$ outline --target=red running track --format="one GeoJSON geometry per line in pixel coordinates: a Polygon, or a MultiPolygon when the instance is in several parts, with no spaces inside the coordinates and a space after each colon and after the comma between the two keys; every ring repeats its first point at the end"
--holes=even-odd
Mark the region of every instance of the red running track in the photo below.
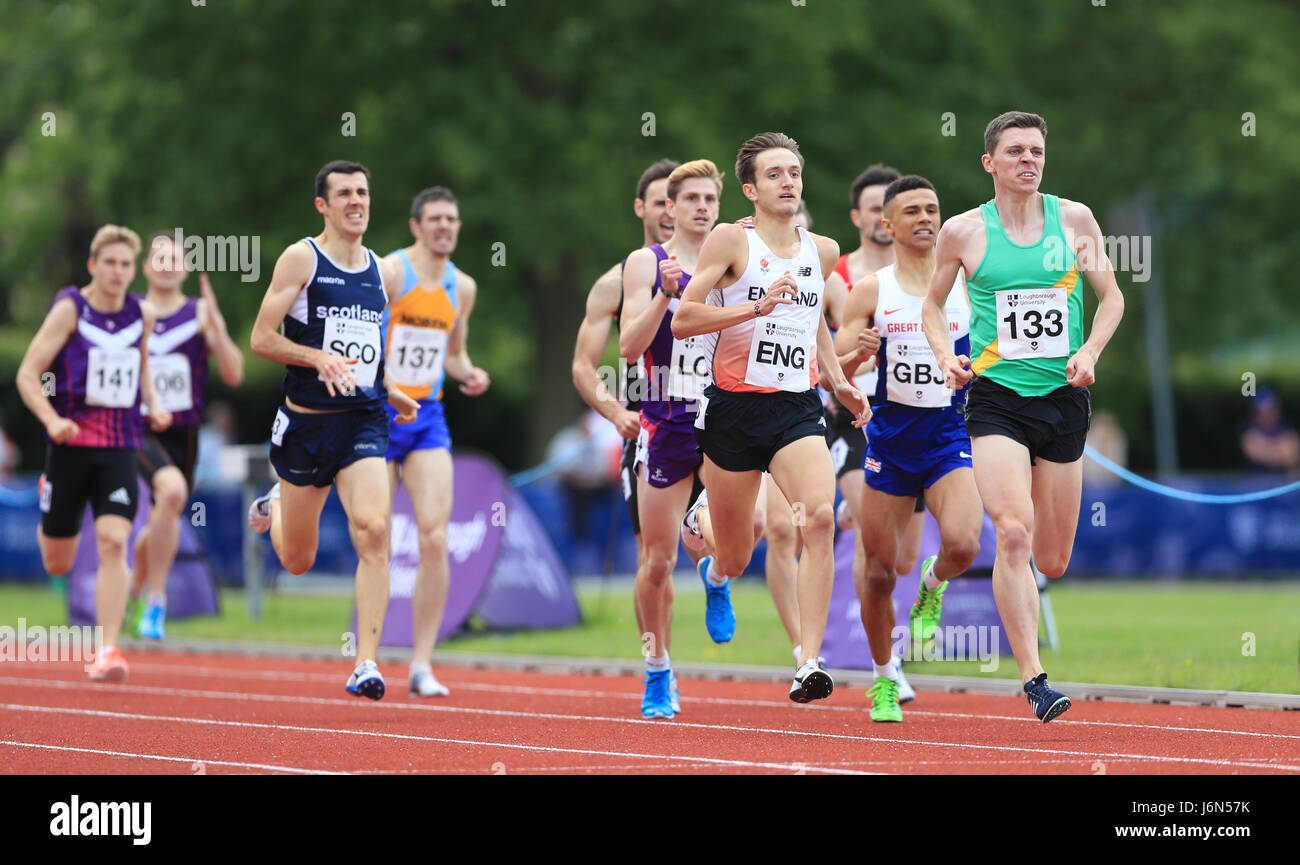
{"type": "Polygon", "coordinates": [[[0,666],[0,765],[6,773],[174,774],[263,773],[462,774],[625,773],[928,773],[1191,774],[1300,773],[1300,715],[1281,711],[1082,701],[1047,726],[1034,719],[1023,698],[923,692],[905,708],[902,724],[871,723],[863,690],[840,687],[829,700],[801,707],[787,700],[785,684],[681,679],[682,714],[671,720],[646,721],[638,714],[642,687],[636,677],[532,673],[447,667],[438,669],[451,697],[421,700],[406,696],[405,666],[386,665],[390,694],[379,703],[352,697],[342,689],[351,665],[339,662],[153,652],[136,654],[127,684],[92,683],[77,663],[5,663],[0,666]]]}

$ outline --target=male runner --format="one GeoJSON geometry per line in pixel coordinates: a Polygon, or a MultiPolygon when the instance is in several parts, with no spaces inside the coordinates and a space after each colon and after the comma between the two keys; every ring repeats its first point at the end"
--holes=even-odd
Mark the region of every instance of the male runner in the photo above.
{"type": "Polygon", "coordinates": [[[482,395],[490,385],[488,373],[472,364],[467,351],[467,332],[477,292],[476,282],[451,262],[461,225],[456,198],[446,187],[431,187],[416,195],[411,208],[410,227],[415,243],[386,257],[400,267],[404,278],[384,317],[384,332],[387,343],[386,366],[392,385],[421,405],[415,423],[399,424],[397,410],[387,407],[390,423],[387,459],[391,492],[395,495],[399,476],[410,497],[417,524],[420,559],[412,599],[414,641],[409,684],[411,696],[446,696],[450,691],[435,678],[429,662],[441,624],[449,587],[447,529],[452,506],[453,476],[449,434],[441,400],[444,374],[461,383],[460,391],[470,396],[482,395]]]}
{"type": "Polygon", "coordinates": [[[387,387],[381,323],[388,296],[404,283],[399,263],[381,259],[362,245],[370,208],[369,171],[357,162],[330,161],[317,173],[315,206],[325,222],[321,233],[291,245],[280,255],[251,334],[253,353],[286,366],[284,407],[278,408],[271,432],[271,461],[281,481],[250,507],[249,524],[258,534],[270,530],[272,543],[285,569],[298,576],[313,565],[319,541],[319,519],[332,484],[336,484],[359,560],[356,574],[357,642],[359,662],[345,686],[351,694],[379,700],[386,690],[375,661],[388,597],[391,496],[376,493],[389,489],[385,457],[389,442],[389,419],[383,407],[386,401],[396,408],[403,423],[414,421],[420,405],[398,389],[387,387]]]}
{"type": "Polygon", "coordinates": [[[127,619],[141,637],[160,641],[165,635],[166,581],[177,554],[180,516],[190,498],[197,461],[199,429],[203,422],[209,355],[214,355],[222,381],[229,387],[238,387],[243,381],[244,357],[229,335],[206,273],[199,275],[201,298],[186,298],[182,286],[189,272],[184,265],[183,250],[177,249],[173,232],[161,231],[151,236],[143,267],[147,288],[145,299],[157,317],[149,342],[151,376],[161,406],[172,414],[172,425],[163,432],[146,431],[138,456],[139,473],[151,485],[153,501],[148,521],[135,540],[135,561],[129,606],[138,607],[143,590],[148,589],[147,603],[138,618],[129,611],[127,619]]]}
{"type": "Polygon", "coordinates": [[[995,597],[1031,708],[1045,724],[1070,707],[1069,697],[1049,687],[1038,654],[1038,588],[1029,558],[1048,577],[1061,577],[1069,562],[1079,514],[1082,481],[1081,460],[1091,413],[1090,386],[1098,357],[1120,324],[1124,302],[1103,249],[1099,225],[1086,205],[1038,192],[1045,161],[1046,122],[1036,114],[1010,111],[993,119],[986,128],[983,167],[994,179],[994,199],[945,223],[937,240],[935,271],[923,311],[925,333],[950,388],[960,388],[975,377],[967,398],[966,425],[972,440],[975,478],[984,505],[997,529],[997,549],[993,576],[995,597]],[[964,270],[970,307],[970,355],[957,355],[951,350],[945,305],[959,270],[964,270]],[[1081,276],[1086,276],[1099,299],[1090,337],[1084,342],[1081,276]]]}
{"type": "Polygon", "coordinates": [[[126,548],[137,505],[135,452],[142,438],[141,401],[148,405],[150,425],[160,432],[171,422],[171,415],[159,404],[150,380],[147,343],[155,319],[151,309],[126,290],[134,277],[141,246],[138,235],[128,228],[107,224],[95,232],[87,265],[92,280],[84,288],[68,287],[60,290],[20,364],[15,383],[23,402],[44,425],[49,443],[39,496],[42,518],[37,534],[44,567],[50,575],[66,575],[74,563],[87,500],[93,512],[98,563],[95,594],[96,617],[103,636],[88,672],[91,680],[125,681],[130,668],[117,647],[129,586],[126,548]]]}
{"type": "Polygon", "coordinates": [[[701,250],[698,269],[673,317],[672,332],[677,340],[708,333],[718,333],[713,366],[714,383],[706,389],[696,424],[717,547],[705,577],[715,587],[742,573],[752,551],[752,520],[762,472],[768,470],[787,499],[803,509],[804,550],[799,564],[798,593],[802,655],[789,695],[798,703],[830,696],[834,683],[817,659],[826,625],[833,578],[834,474],[824,436],[825,426],[817,390],[819,355],[823,360],[836,395],[864,425],[870,418],[870,405],[842,374],[821,309],[824,285],[839,253],[835,242],[800,229],[793,223],[803,187],[803,160],[793,139],[781,133],[763,133],[747,141],[738,152],[736,175],[756,209],[752,228],[724,223],[715,230],[701,250]]]}
{"type": "MultiPolygon", "coordinates": [[[[898,659],[893,655],[894,591],[898,550],[913,514],[915,500],[925,490],[926,503],[938,522],[942,539],[938,554],[925,560],[917,602],[912,611],[913,646],[930,637],[938,623],[946,580],[965,571],[977,555],[983,512],[971,467],[970,441],[958,408],[964,403],[965,389],[951,390],[944,383],[921,326],[921,304],[929,290],[940,215],[938,197],[931,182],[911,174],[891,182],[885,193],[883,226],[892,238],[897,262],[861,279],[848,297],[839,348],[856,345],[857,335],[873,321],[882,334],[878,383],[866,439],[865,484],[861,497],[860,546],[866,561],[865,580],[854,580],[875,667],[871,714],[872,721],[901,721],[902,683],[898,659]]],[[[945,309],[956,351],[967,353],[969,313],[961,283],[945,309]]]]}
{"type": "MultiPolygon", "coordinates": [[[[710,363],[712,340],[706,337],[675,339],[670,330],[671,318],[696,266],[699,252],[718,218],[723,179],[712,161],[695,160],[678,166],[668,178],[666,195],[675,230],[669,241],[632,252],[624,270],[623,310],[620,331],[620,351],[630,366],[643,358],[647,384],[641,403],[641,426],[634,465],[645,555],[638,569],[635,606],[641,635],[653,635],[647,654],[646,687],[642,705],[643,717],[672,717],[676,712],[668,644],[672,616],[670,583],[676,563],[679,532],[701,462],[693,431],[697,402],[711,378],[710,363]]],[[[734,631],[734,616],[727,620],[710,595],[705,624],[715,642],[729,642],[734,631]]]]}

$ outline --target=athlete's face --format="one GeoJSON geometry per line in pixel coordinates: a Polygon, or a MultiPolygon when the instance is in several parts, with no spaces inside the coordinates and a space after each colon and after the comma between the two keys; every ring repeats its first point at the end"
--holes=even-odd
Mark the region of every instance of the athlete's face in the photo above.
{"type": "Polygon", "coordinates": [[[420,221],[411,220],[411,229],[416,241],[436,255],[449,256],[455,251],[461,226],[456,203],[444,200],[424,203],[420,221]]]}
{"type": "Polygon", "coordinates": [[[155,238],[146,253],[142,267],[145,278],[151,287],[167,290],[179,290],[188,275],[188,271],[185,266],[183,252],[178,249],[173,239],[166,236],[155,238]]]}
{"type": "Polygon", "coordinates": [[[890,245],[894,241],[882,225],[883,213],[883,201],[887,185],[878,184],[865,187],[860,193],[858,207],[851,211],[851,221],[868,240],[882,246],[890,245]]]}
{"type": "Polygon", "coordinates": [[[99,250],[97,255],[88,260],[87,266],[93,280],[99,288],[114,297],[123,295],[134,278],[136,271],[136,254],[128,244],[121,242],[103,245],[99,250]]]}
{"type": "Polygon", "coordinates": [[[884,228],[899,244],[921,252],[933,248],[940,223],[939,205],[936,193],[929,189],[913,189],[898,194],[888,203],[883,220],[884,228]]]}
{"type": "Polygon", "coordinates": [[[742,186],[746,197],[755,203],[756,209],[761,209],[778,217],[792,218],[798,210],[803,188],[802,167],[798,156],[791,150],[784,148],[774,148],[759,153],[755,160],[755,183],[742,186]]]}
{"type": "Polygon", "coordinates": [[[634,203],[634,212],[642,220],[645,236],[653,242],[662,244],[673,236],[675,225],[667,205],[667,187],[668,181],[666,177],[654,181],[647,185],[644,199],[636,199],[634,203]]]}
{"type": "Polygon", "coordinates": [[[370,201],[369,183],[365,174],[361,172],[349,174],[331,172],[327,177],[328,199],[316,198],[316,208],[325,218],[330,227],[344,236],[359,237],[365,233],[368,225],[370,201]]]}
{"type": "Polygon", "coordinates": [[[695,177],[685,180],[677,191],[677,198],[669,201],[667,211],[673,221],[676,231],[705,235],[712,229],[719,216],[720,196],[717,184],[709,178],[695,177]]]}
{"type": "Polygon", "coordinates": [[[1039,186],[1045,162],[1045,140],[1041,131],[1036,128],[1013,128],[1005,129],[1001,134],[993,155],[986,154],[981,158],[986,171],[993,175],[996,187],[1010,191],[1025,193],[1035,192],[1039,186]]]}

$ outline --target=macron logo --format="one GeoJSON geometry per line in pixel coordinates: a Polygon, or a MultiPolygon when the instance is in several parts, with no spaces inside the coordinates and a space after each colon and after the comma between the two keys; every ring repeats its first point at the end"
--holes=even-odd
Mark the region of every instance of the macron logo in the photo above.
{"type": "Polygon", "coordinates": [[[108,496],[108,501],[126,506],[131,505],[131,499],[129,494],[124,487],[120,487],[108,496]]]}
{"type": "Polygon", "coordinates": [[[321,283],[342,285],[345,284],[345,280],[339,277],[323,276],[317,276],[316,281],[321,283]]]}

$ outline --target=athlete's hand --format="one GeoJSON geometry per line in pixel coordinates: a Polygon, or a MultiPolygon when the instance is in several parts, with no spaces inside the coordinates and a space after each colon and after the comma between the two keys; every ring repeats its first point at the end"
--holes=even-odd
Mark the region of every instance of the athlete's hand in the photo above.
{"type": "Polygon", "coordinates": [[[210,278],[206,273],[199,274],[200,291],[201,297],[204,301],[204,313],[205,321],[200,323],[201,328],[206,332],[211,328],[215,328],[219,331],[225,331],[225,321],[219,309],[215,295],[212,289],[210,278]]]}
{"type": "Polygon", "coordinates": [[[881,344],[880,331],[875,327],[860,330],[857,341],[857,349],[860,360],[864,362],[877,354],[881,344]]]}
{"type": "Polygon", "coordinates": [[[163,432],[171,426],[173,421],[172,413],[162,408],[158,405],[151,405],[149,411],[148,419],[150,428],[155,432],[163,432]]]}
{"type": "Polygon", "coordinates": [[[356,391],[356,378],[350,366],[358,362],[358,358],[350,358],[329,354],[323,351],[317,351],[315,366],[318,373],[318,378],[325,383],[329,396],[334,397],[340,394],[350,395],[356,391]]]}
{"type": "Polygon", "coordinates": [[[79,426],[72,420],[61,417],[57,417],[52,421],[46,424],[45,428],[48,436],[55,444],[62,444],[76,437],[79,433],[79,426]]]}
{"type": "Polygon", "coordinates": [[[768,288],[767,292],[759,301],[761,312],[764,316],[769,315],[778,305],[795,303],[793,299],[798,292],[798,287],[791,273],[788,270],[768,288]]]}
{"type": "Polygon", "coordinates": [[[1069,359],[1066,366],[1067,383],[1075,387],[1089,386],[1095,382],[1095,369],[1096,357],[1088,346],[1081,346],[1080,350],[1069,359]]]}
{"type": "Polygon", "coordinates": [[[634,440],[639,436],[641,428],[639,413],[623,409],[619,409],[615,417],[611,419],[621,437],[627,440],[634,440]]]}
{"type": "Polygon", "coordinates": [[[970,358],[964,355],[958,356],[950,354],[939,360],[939,365],[944,374],[945,386],[953,390],[958,390],[965,386],[973,377],[973,373],[970,369],[970,358]]]}
{"type": "Polygon", "coordinates": [[[683,269],[673,254],[669,258],[658,262],[662,285],[662,293],[671,298],[680,297],[679,283],[684,273],[683,269]]]}
{"type": "Polygon", "coordinates": [[[868,400],[851,382],[846,380],[835,389],[835,395],[842,405],[850,411],[856,418],[851,425],[860,429],[869,423],[873,413],[868,400]]]}
{"type": "Polygon", "coordinates": [[[397,388],[393,387],[388,390],[388,402],[398,413],[394,423],[402,425],[414,422],[417,418],[419,407],[419,403],[397,388]]]}
{"type": "Polygon", "coordinates": [[[469,396],[478,396],[485,392],[490,386],[490,378],[485,370],[477,367],[472,367],[466,379],[460,386],[461,392],[469,396]]]}

